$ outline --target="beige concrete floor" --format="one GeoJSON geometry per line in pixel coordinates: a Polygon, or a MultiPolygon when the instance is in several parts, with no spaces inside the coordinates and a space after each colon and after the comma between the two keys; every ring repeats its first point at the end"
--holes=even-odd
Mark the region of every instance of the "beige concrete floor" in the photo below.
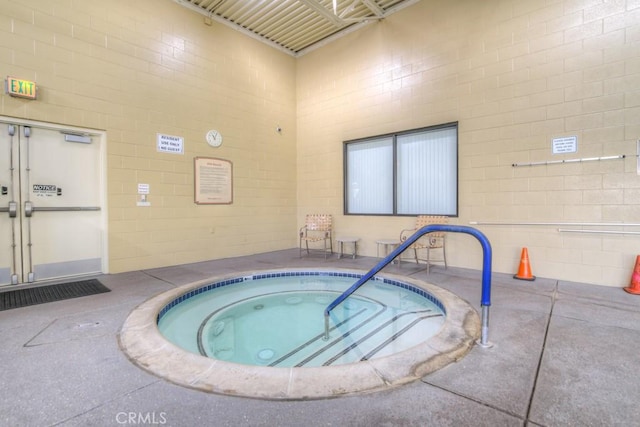
{"type": "MultiPolygon", "coordinates": [[[[310,401],[271,401],[212,394],[178,386],[148,373],[131,363],[118,347],[117,334],[127,316],[139,304],[153,296],[178,286],[222,274],[258,269],[316,267],[369,269],[377,263],[377,258],[325,258],[315,255],[299,259],[297,248],[265,254],[158,269],[100,276],[100,281],[112,290],[108,293],[0,312],[0,361],[2,376],[0,387],[0,426],[109,426],[136,425],[199,426],[543,426],[632,426],[640,421],[640,296],[627,294],[623,289],[564,282],[548,278],[538,278],[533,282],[514,280],[510,275],[494,274],[489,339],[494,345],[489,349],[475,347],[461,360],[408,385],[376,393],[310,401]]],[[[428,277],[424,266],[404,261],[400,266],[387,266],[384,271],[424,280],[456,293],[479,310],[481,271],[433,266],[428,277]]]]}

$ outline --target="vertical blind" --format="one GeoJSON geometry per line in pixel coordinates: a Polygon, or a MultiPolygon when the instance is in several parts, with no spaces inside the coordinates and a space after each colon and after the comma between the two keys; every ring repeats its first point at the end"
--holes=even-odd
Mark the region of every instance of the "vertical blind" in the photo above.
{"type": "Polygon", "coordinates": [[[457,123],[454,124],[422,129],[393,135],[345,143],[345,214],[421,215],[457,215],[457,123]]]}
{"type": "Polygon", "coordinates": [[[421,214],[444,215],[457,215],[457,130],[453,128],[446,128],[412,134],[397,136],[397,213],[416,215],[421,214]]]}
{"type": "Polygon", "coordinates": [[[347,145],[347,208],[347,213],[360,214],[393,214],[393,137],[385,138],[358,143],[352,143],[347,145]]]}

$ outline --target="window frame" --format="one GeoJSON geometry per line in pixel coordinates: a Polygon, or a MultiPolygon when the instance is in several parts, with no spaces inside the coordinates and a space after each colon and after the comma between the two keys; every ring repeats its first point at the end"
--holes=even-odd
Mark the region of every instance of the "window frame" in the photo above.
{"type": "Polygon", "coordinates": [[[451,217],[459,217],[459,124],[457,121],[442,124],[379,135],[343,141],[343,214],[346,216],[377,216],[400,217],[414,217],[418,215],[437,215],[451,217]],[[455,148],[455,172],[456,176],[455,191],[455,213],[450,214],[427,212],[406,214],[404,213],[398,213],[398,137],[419,133],[440,130],[438,129],[454,128],[456,137],[455,148]],[[393,170],[392,175],[392,189],[393,207],[391,213],[352,213],[348,212],[349,187],[348,178],[349,169],[348,160],[348,147],[350,144],[372,142],[387,138],[392,138],[392,166],[393,170]]]}

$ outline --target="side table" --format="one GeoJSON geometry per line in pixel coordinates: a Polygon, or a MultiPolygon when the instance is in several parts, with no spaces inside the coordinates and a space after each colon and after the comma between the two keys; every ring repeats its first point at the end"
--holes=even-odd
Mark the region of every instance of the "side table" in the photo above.
{"type": "MultiPolygon", "coordinates": [[[[377,248],[377,256],[380,257],[379,252],[380,254],[380,247],[382,247],[384,252],[383,253],[383,257],[387,256],[395,249],[400,245],[400,241],[397,239],[380,239],[376,240],[377,248]]],[[[393,262],[394,263],[400,264],[398,259],[394,259],[393,262]]]]}
{"type": "Polygon", "coordinates": [[[343,247],[345,243],[349,244],[353,244],[352,260],[353,259],[355,259],[357,254],[357,243],[359,239],[360,238],[354,237],[349,237],[351,236],[347,237],[340,237],[336,238],[336,242],[340,242],[340,253],[339,258],[342,258],[344,255],[344,249],[343,247]]]}

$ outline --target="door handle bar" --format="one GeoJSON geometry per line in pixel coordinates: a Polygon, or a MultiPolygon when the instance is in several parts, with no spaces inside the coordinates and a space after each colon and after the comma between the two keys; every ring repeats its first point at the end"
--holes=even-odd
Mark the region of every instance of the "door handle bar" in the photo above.
{"type": "Polygon", "coordinates": [[[17,214],[17,203],[15,202],[9,202],[9,203],[8,207],[0,207],[0,212],[8,212],[10,218],[15,218],[17,214]]]}
{"type": "Polygon", "coordinates": [[[88,206],[87,207],[81,206],[71,206],[67,207],[32,207],[32,212],[49,212],[70,211],[100,211],[102,207],[88,206]]]}
{"type": "MultiPolygon", "coordinates": [[[[89,206],[50,207],[33,207],[30,202],[25,202],[25,217],[31,217],[33,213],[37,211],[42,212],[52,212],[75,211],[101,211],[101,207],[89,206]]],[[[12,218],[16,217],[17,213],[17,202],[10,202],[8,207],[0,207],[0,213],[8,212],[10,217],[12,218]]]]}

